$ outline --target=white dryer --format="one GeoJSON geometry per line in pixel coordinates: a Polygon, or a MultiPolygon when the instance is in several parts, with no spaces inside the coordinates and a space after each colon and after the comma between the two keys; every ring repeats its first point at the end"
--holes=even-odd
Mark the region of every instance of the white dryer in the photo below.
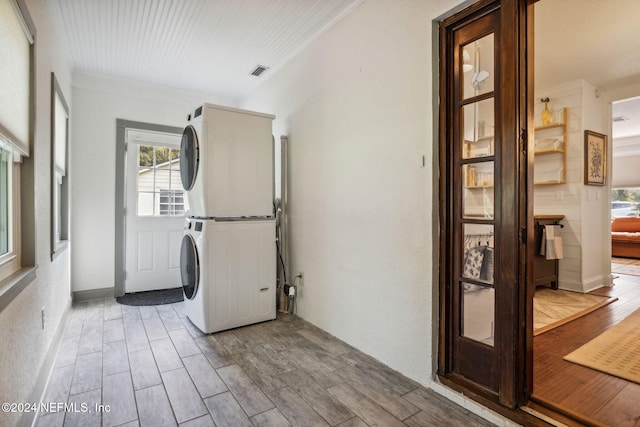
{"type": "Polygon", "coordinates": [[[180,257],[182,281],[185,299],[185,312],[192,323],[205,333],[210,333],[264,321],[276,319],[276,267],[275,220],[220,221],[188,218],[186,222],[180,257]]]}
{"type": "Polygon", "coordinates": [[[193,217],[261,217],[273,215],[274,150],[272,132],[272,122],[275,116],[209,104],[203,104],[190,115],[188,123],[184,130],[181,143],[180,162],[182,185],[186,191],[189,209],[185,215],[193,217]]]}

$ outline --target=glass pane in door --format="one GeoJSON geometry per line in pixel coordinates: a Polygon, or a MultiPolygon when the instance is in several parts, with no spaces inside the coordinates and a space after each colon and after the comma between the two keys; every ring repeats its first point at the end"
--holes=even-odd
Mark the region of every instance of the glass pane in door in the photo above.
{"type": "Polygon", "coordinates": [[[494,99],[490,98],[484,100],[464,105],[462,113],[463,138],[462,155],[463,159],[493,156],[495,153],[494,136],[495,132],[494,107],[494,99]]]}
{"type": "Polygon", "coordinates": [[[483,282],[487,284],[493,284],[494,278],[494,225],[466,223],[463,227],[464,234],[462,268],[461,270],[463,278],[471,279],[483,282]]]}
{"type": "Polygon", "coordinates": [[[494,346],[494,329],[495,307],[495,291],[492,287],[463,282],[461,283],[462,307],[462,336],[482,343],[492,347],[494,346]]]}
{"type": "Polygon", "coordinates": [[[489,161],[462,165],[463,198],[462,200],[463,212],[463,218],[494,219],[494,161],[489,161]]]}
{"type": "Polygon", "coordinates": [[[463,62],[462,67],[463,85],[463,100],[494,91],[494,34],[492,33],[471,43],[461,46],[462,52],[461,58],[463,62]]]}
{"type": "Polygon", "coordinates": [[[461,316],[461,335],[468,338],[490,346],[494,346],[495,298],[495,291],[493,287],[495,266],[494,245],[494,225],[485,224],[464,223],[463,228],[463,255],[461,273],[462,277],[460,290],[462,311],[461,316]]]}

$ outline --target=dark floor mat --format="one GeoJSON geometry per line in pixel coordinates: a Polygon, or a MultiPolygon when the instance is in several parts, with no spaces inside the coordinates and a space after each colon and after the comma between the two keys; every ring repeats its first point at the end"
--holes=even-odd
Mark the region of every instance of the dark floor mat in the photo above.
{"type": "Polygon", "coordinates": [[[183,289],[181,287],[170,289],[149,291],[134,293],[130,293],[116,298],[117,302],[121,304],[133,306],[139,306],[156,305],[169,304],[183,301],[183,289]]]}

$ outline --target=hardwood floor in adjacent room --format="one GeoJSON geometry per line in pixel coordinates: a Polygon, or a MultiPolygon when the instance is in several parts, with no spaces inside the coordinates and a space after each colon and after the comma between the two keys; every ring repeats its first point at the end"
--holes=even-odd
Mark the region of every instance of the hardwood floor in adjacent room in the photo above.
{"type": "MultiPolygon", "coordinates": [[[[557,412],[577,418],[584,424],[612,426],[640,426],[640,406],[638,402],[640,394],[640,385],[629,381],[563,360],[564,356],[594,338],[632,313],[640,307],[640,276],[619,275],[614,281],[615,285],[593,291],[592,294],[618,298],[618,300],[583,317],[538,336],[534,338],[534,382],[533,401],[551,407],[557,412]]],[[[540,408],[535,403],[531,407],[540,408]]]]}

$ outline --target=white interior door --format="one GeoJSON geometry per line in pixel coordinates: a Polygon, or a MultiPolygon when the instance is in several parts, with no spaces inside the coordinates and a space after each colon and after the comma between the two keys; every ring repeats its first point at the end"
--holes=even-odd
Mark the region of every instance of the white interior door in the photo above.
{"type": "Polygon", "coordinates": [[[129,293],[180,287],[180,249],[183,232],[185,205],[186,201],[181,183],[179,167],[180,135],[131,129],[127,129],[126,136],[127,147],[126,170],[126,241],[125,292],[129,293]]]}

